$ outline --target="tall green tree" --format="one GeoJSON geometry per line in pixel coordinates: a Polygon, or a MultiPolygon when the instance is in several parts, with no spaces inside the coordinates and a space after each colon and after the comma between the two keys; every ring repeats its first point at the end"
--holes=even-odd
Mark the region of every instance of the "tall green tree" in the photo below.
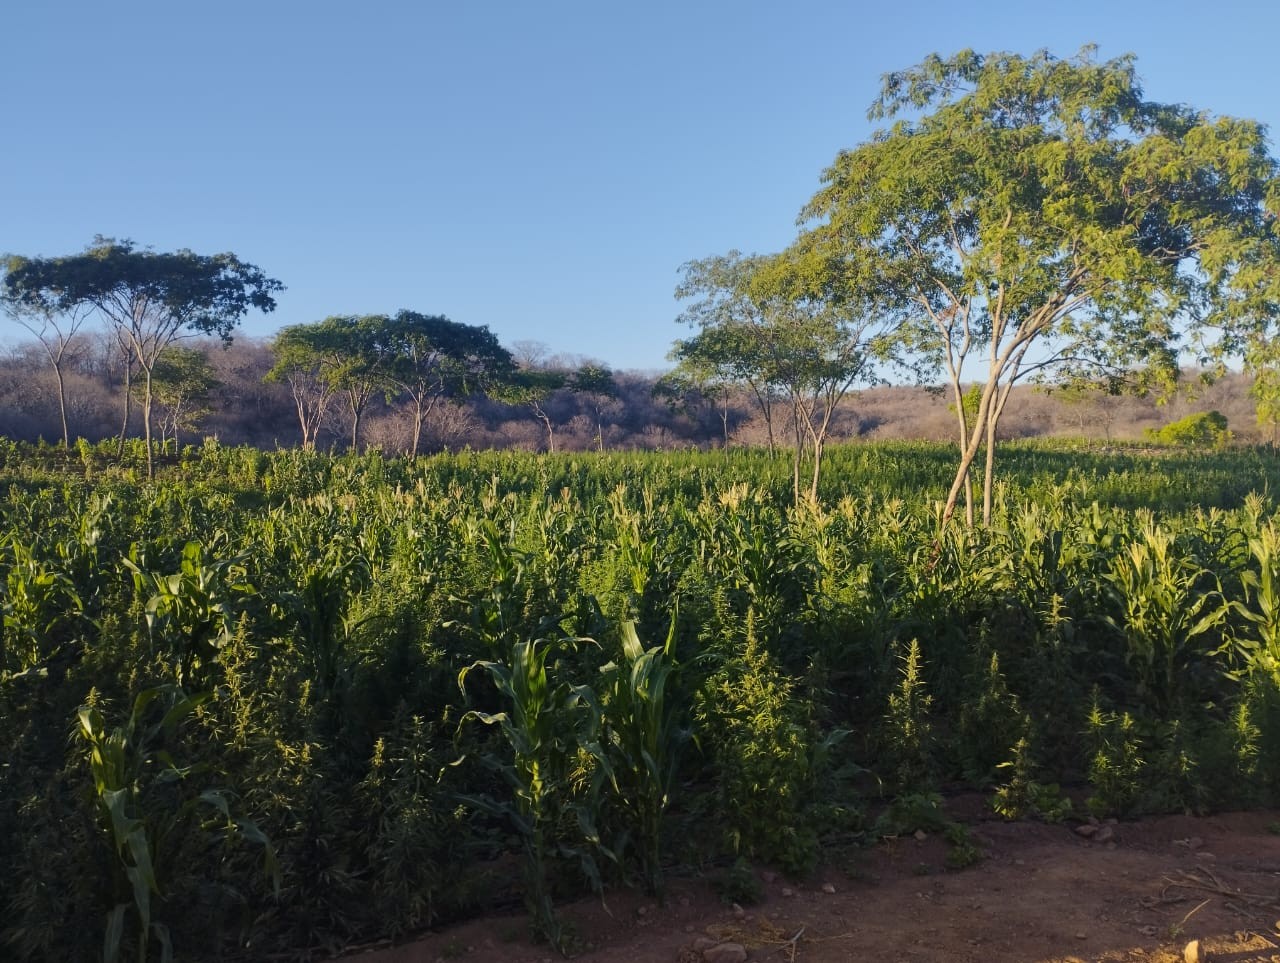
{"type": "Polygon", "coordinates": [[[1016,381],[1055,369],[1098,377],[1138,368],[1171,370],[1180,349],[1209,355],[1237,350],[1246,337],[1275,320],[1280,283],[1274,216],[1280,211],[1278,173],[1261,124],[1145,100],[1130,55],[1100,63],[1088,47],[1074,58],[965,51],[946,59],[933,54],[917,67],[887,75],[869,116],[896,121],[865,144],[841,153],[823,176],[824,185],[805,209],[799,248],[819,255],[834,281],[862,290],[879,285],[882,311],[897,318],[905,337],[946,373],[961,424],[961,453],[942,519],[950,520],[976,455],[986,445],[983,520],[990,523],[997,428],[1016,381]],[[985,366],[977,415],[965,423],[961,384],[969,361],[985,366]]]}
{"type": "Polygon", "coordinates": [[[418,455],[423,425],[443,399],[481,392],[508,382],[515,370],[511,355],[485,326],[475,326],[449,320],[445,317],[403,310],[385,323],[386,376],[408,399],[412,409],[413,429],[410,454],[418,455]]]}
{"type": "Polygon", "coordinates": [[[137,364],[143,380],[143,417],[148,473],[153,472],[152,443],[153,370],[164,349],[185,337],[214,334],[227,343],[240,320],[251,308],[270,313],[277,306],[273,297],[284,285],[230,253],[202,256],[185,249],[166,254],[138,248],[132,241],[98,236],[82,253],[56,258],[7,257],[3,286],[5,299],[25,309],[65,314],[90,305],[110,326],[137,364]]]}
{"type": "Polygon", "coordinates": [[[744,257],[737,252],[686,264],[677,297],[696,299],[680,319],[701,329],[693,338],[678,342],[671,356],[690,373],[738,379],[750,388],[765,418],[772,448],[774,407],[780,395],[790,407],[793,438],[793,484],[795,497],[816,498],[825,447],[836,411],[857,382],[874,380],[877,361],[892,357],[897,340],[889,320],[868,310],[868,301],[846,282],[836,298],[831,293],[832,278],[820,257],[799,249],[779,255],[744,257]],[[801,466],[807,451],[812,468],[807,486],[801,484],[801,466]]]}
{"type": "Polygon", "coordinates": [[[725,254],[687,262],[681,269],[682,277],[675,290],[676,298],[689,302],[676,321],[697,329],[691,337],[677,340],[668,356],[684,379],[698,384],[743,386],[756,403],[765,425],[770,453],[776,451],[775,414],[779,390],[763,334],[770,322],[764,307],[753,297],[750,289],[751,275],[765,262],[762,257],[733,250],[725,254]]]}
{"type": "Polygon", "coordinates": [[[313,323],[287,326],[278,332],[274,345],[276,361],[267,376],[268,380],[288,382],[299,417],[304,448],[313,448],[331,401],[338,396],[346,398],[349,417],[351,450],[358,450],[360,426],[369,402],[377,392],[386,390],[394,383],[390,373],[393,352],[388,341],[389,319],[384,315],[343,315],[329,317],[313,323]]]}

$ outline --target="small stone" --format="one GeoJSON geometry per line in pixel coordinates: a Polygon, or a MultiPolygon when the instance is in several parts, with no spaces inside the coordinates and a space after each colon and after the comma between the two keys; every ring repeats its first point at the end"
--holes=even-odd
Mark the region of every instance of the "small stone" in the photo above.
{"type": "Polygon", "coordinates": [[[1099,844],[1111,842],[1115,836],[1114,830],[1110,824],[1101,826],[1092,837],[1094,842],[1099,844]]]}
{"type": "Polygon", "coordinates": [[[1098,832],[1099,826],[1093,823],[1086,823],[1075,827],[1075,833],[1085,838],[1092,838],[1098,832]]]}
{"type": "Polygon", "coordinates": [[[718,941],[708,936],[700,936],[691,943],[691,947],[695,952],[702,953],[711,948],[717,945],[718,941]]]}
{"type": "Polygon", "coordinates": [[[738,919],[743,919],[745,916],[745,911],[741,905],[734,903],[732,909],[733,916],[738,919]]]}
{"type": "Polygon", "coordinates": [[[1183,956],[1185,963],[1203,963],[1206,959],[1199,940],[1192,940],[1185,946],[1183,956]]]}
{"type": "Polygon", "coordinates": [[[686,924],[685,929],[684,927],[686,933],[692,933],[695,931],[695,927],[691,924],[686,924]]]}
{"type": "Polygon", "coordinates": [[[1204,839],[1194,836],[1187,839],[1187,845],[1192,851],[1201,849],[1204,845],[1204,839]]]}
{"type": "Polygon", "coordinates": [[[1195,852],[1195,858],[1208,862],[1212,862],[1216,861],[1216,855],[1207,851],[1200,850],[1195,852]]]}
{"type": "Polygon", "coordinates": [[[744,946],[738,943],[726,942],[709,948],[702,951],[702,956],[705,963],[744,963],[747,959],[747,952],[744,946]]]}
{"type": "Polygon", "coordinates": [[[821,888],[823,893],[831,895],[836,893],[836,889],[833,884],[828,882],[823,884],[821,888]]]}
{"type": "Polygon", "coordinates": [[[761,876],[762,880],[767,884],[771,884],[775,882],[777,878],[777,874],[772,871],[762,871],[761,876]]]}
{"type": "Polygon", "coordinates": [[[1074,934],[1076,939],[1080,940],[1084,940],[1088,938],[1088,934],[1083,931],[1078,931],[1074,934]]]}
{"type": "Polygon", "coordinates": [[[1139,932],[1143,935],[1149,937],[1153,937],[1157,935],[1158,931],[1157,927],[1153,925],[1148,925],[1140,927],[1139,932]]]}
{"type": "Polygon", "coordinates": [[[927,838],[927,834],[921,829],[917,829],[914,834],[914,838],[918,841],[923,841],[927,838]]]}
{"type": "Polygon", "coordinates": [[[783,887],[781,890],[781,896],[785,898],[790,898],[795,896],[795,892],[792,888],[788,887],[783,887]]]}
{"type": "Polygon", "coordinates": [[[643,916],[647,915],[649,911],[647,906],[640,906],[636,911],[639,916],[643,916]]]}

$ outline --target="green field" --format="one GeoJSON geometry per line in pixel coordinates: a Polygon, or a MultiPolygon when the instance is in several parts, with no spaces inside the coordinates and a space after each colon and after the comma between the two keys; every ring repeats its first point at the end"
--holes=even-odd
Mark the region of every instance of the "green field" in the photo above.
{"type": "MultiPolygon", "coordinates": [[[[68,454],[5,443],[0,448],[0,855],[8,869],[3,944],[17,958],[161,957],[256,958],[306,954],[409,931],[522,898],[542,935],[564,942],[553,902],[563,895],[631,884],[658,892],[671,871],[722,872],[730,885],[737,859],[802,874],[820,859],[891,833],[947,828],[945,793],[976,788],[1006,817],[1047,819],[1272,805],[1280,798],[1280,524],[1268,495],[1280,482],[1280,461],[1268,451],[1103,452],[1014,443],[1003,448],[992,528],[936,527],[955,449],[911,443],[832,448],[818,505],[793,506],[790,457],[751,452],[539,456],[488,451],[410,460],[221,448],[188,449],[147,480],[137,450],[122,464],[88,445],[68,454]]],[[[957,865],[975,856],[953,829],[957,865]]]]}

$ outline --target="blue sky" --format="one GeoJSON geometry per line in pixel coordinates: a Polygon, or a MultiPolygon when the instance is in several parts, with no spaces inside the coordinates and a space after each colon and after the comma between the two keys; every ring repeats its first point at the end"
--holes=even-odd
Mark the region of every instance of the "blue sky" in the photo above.
{"type": "Polygon", "coordinates": [[[1280,18],[1272,2],[889,2],[559,2],[328,2],[324,0],[225,0],[219,3],[48,0],[10,4],[3,17],[0,252],[54,256],[79,251],[99,232],[163,250],[233,251],[287,284],[275,314],[248,318],[242,330],[251,336],[336,313],[391,312],[403,307],[488,326],[506,343],[532,339],[624,369],[659,369],[679,327],[673,291],[682,262],[730,250],[773,252],[793,240],[796,216],[839,149],[857,145],[873,131],[864,114],[885,72],[913,65],[931,52],[1049,49],[1065,57],[1094,41],[1105,58],[1133,51],[1148,97],[1260,120],[1280,131],[1274,58],[1280,18]]]}

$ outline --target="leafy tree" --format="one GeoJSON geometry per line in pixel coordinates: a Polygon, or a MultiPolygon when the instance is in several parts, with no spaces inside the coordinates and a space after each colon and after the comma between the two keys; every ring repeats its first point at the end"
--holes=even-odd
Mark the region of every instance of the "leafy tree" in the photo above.
{"type": "Polygon", "coordinates": [[[585,397],[590,403],[595,414],[596,428],[596,439],[599,450],[604,451],[603,418],[603,409],[611,400],[616,399],[619,390],[612,371],[605,365],[589,362],[580,367],[571,375],[567,386],[575,393],[585,397]]]}
{"type": "Polygon", "coordinates": [[[690,338],[676,341],[669,356],[681,376],[697,384],[746,386],[755,401],[765,423],[770,453],[775,452],[774,414],[778,391],[763,340],[758,336],[767,324],[767,317],[749,291],[750,273],[763,262],[758,256],[747,257],[735,250],[727,254],[689,262],[682,267],[683,278],[676,288],[676,298],[684,300],[697,299],[682,312],[677,320],[699,330],[690,338]]]}
{"type": "Polygon", "coordinates": [[[173,438],[175,449],[180,448],[180,430],[194,430],[200,419],[209,413],[206,403],[210,394],[220,383],[213,366],[202,350],[174,345],[167,348],[158,358],[153,370],[153,395],[161,410],[161,443],[168,437],[173,438]]]}
{"type": "Polygon", "coordinates": [[[964,51],[946,60],[934,54],[914,69],[887,75],[870,117],[900,119],[866,143],[837,157],[802,216],[810,224],[796,246],[819,253],[834,280],[865,290],[879,285],[883,311],[897,315],[905,339],[945,371],[958,413],[963,411],[961,384],[966,361],[986,358],[977,416],[965,426],[960,459],[942,519],[950,520],[977,453],[986,444],[983,518],[991,521],[996,429],[1017,380],[1054,368],[1070,373],[1119,373],[1138,367],[1170,372],[1184,333],[1204,356],[1232,351],[1275,318],[1280,275],[1275,269],[1280,249],[1271,219],[1280,208],[1280,186],[1262,125],[1145,100],[1130,56],[1099,63],[1088,47],[1070,61],[1039,52],[1029,57],[964,51]]]}
{"type": "Polygon", "coordinates": [[[546,401],[555,392],[565,387],[568,382],[568,373],[560,370],[543,368],[519,368],[501,392],[501,399],[509,404],[527,406],[535,417],[542,425],[547,435],[547,451],[553,454],[556,450],[555,444],[554,422],[546,408],[546,401]]]}
{"type": "Polygon", "coordinates": [[[652,385],[652,394],[654,398],[663,400],[671,411],[685,414],[696,422],[700,421],[699,412],[703,405],[710,406],[711,414],[720,422],[723,447],[728,448],[730,439],[730,396],[736,385],[710,369],[704,369],[691,362],[687,362],[660,376],[652,385]]]}
{"type": "Polygon", "coordinates": [[[346,397],[350,418],[352,451],[357,450],[362,416],[374,394],[394,383],[390,373],[390,351],[387,340],[388,318],[384,315],[344,316],[329,317],[314,323],[288,326],[280,330],[275,341],[276,362],[266,378],[289,383],[302,430],[304,448],[314,449],[317,435],[333,398],[339,394],[346,397]]]}
{"type": "Polygon", "coordinates": [[[528,406],[547,434],[547,449],[550,454],[556,452],[555,421],[547,407],[547,400],[557,392],[564,390],[593,397],[597,419],[598,439],[602,439],[602,405],[606,399],[616,396],[617,388],[611,371],[603,365],[588,362],[575,369],[542,366],[522,367],[511,373],[506,383],[501,386],[499,398],[509,404],[528,406]]]}
{"type": "Polygon", "coordinates": [[[408,397],[413,413],[412,455],[419,452],[422,427],[441,400],[484,390],[509,380],[514,368],[511,356],[486,326],[474,326],[452,321],[442,316],[431,316],[403,309],[386,322],[386,377],[408,397]]]}
{"type": "Polygon", "coordinates": [[[25,309],[64,314],[89,305],[111,325],[136,362],[143,378],[143,418],[149,476],[152,471],[152,439],[153,371],[161,352],[178,340],[199,334],[216,335],[227,343],[243,315],[252,307],[267,313],[276,307],[273,294],[283,289],[282,284],[228,252],[204,257],[185,249],[170,254],[138,249],[132,241],[98,236],[81,254],[52,258],[8,257],[3,285],[5,298],[25,309]]]}
{"type": "Polygon", "coordinates": [[[673,357],[692,371],[740,379],[752,389],[769,428],[771,448],[773,443],[772,404],[779,393],[790,403],[794,436],[793,477],[795,498],[801,498],[801,462],[806,449],[811,453],[812,469],[807,495],[816,499],[823,452],[836,409],[858,380],[872,380],[875,359],[890,355],[893,342],[887,323],[866,311],[867,303],[854,288],[842,282],[838,297],[832,295],[832,277],[821,260],[800,250],[781,255],[744,257],[736,252],[686,264],[677,297],[700,297],[680,318],[702,328],[699,336],[677,344],[673,357]]]}

